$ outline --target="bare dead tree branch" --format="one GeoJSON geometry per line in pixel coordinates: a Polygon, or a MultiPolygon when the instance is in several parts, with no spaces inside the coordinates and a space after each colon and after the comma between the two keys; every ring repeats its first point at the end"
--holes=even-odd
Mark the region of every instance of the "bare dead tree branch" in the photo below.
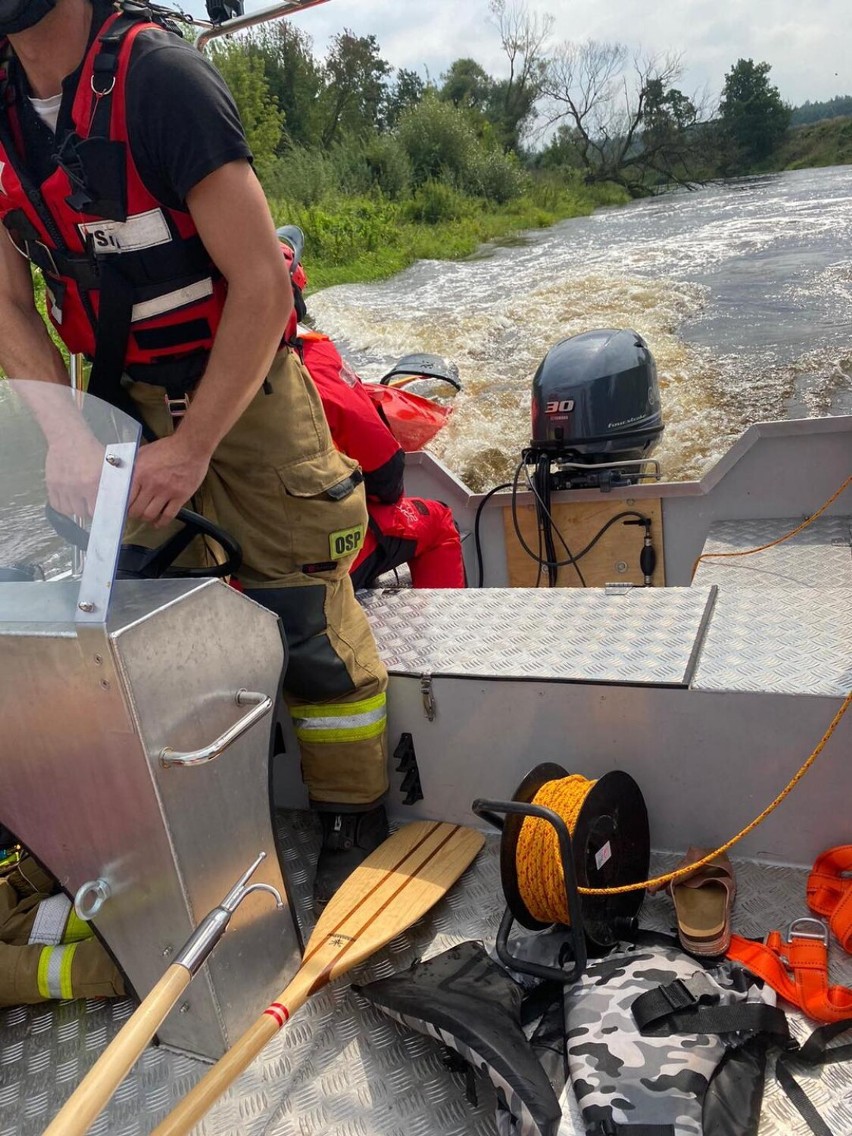
{"type": "Polygon", "coordinates": [[[589,181],[612,180],[638,194],[646,191],[649,177],[689,184],[690,166],[696,154],[696,125],[701,121],[702,103],[683,94],[676,86],[682,74],[681,56],[634,54],[631,58],[622,44],[591,41],[561,44],[551,57],[542,84],[547,123],[566,131],[589,181]]]}

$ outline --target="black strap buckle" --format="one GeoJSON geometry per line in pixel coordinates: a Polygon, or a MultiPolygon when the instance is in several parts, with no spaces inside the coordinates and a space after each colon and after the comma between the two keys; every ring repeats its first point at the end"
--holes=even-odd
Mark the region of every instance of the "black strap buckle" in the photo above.
{"type": "Polygon", "coordinates": [[[687,979],[676,979],[670,983],[659,988],[660,992],[673,1010],[678,1011],[705,1002],[718,1000],[719,990],[709,979],[703,971],[697,971],[687,979]]]}

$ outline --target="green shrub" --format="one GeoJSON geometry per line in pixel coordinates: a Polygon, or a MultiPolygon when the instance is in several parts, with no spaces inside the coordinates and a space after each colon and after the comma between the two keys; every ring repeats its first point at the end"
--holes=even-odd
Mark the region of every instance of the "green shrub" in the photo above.
{"type": "Polygon", "coordinates": [[[434,225],[442,222],[459,220],[471,214],[473,209],[471,200],[446,183],[433,180],[429,180],[419,188],[410,200],[404,204],[405,215],[409,220],[430,225],[434,225]]]}
{"type": "Polygon", "coordinates": [[[359,138],[350,136],[332,145],[328,151],[328,161],[334,173],[335,190],[349,196],[357,196],[368,195],[374,186],[371,171],[366,159],[364,142],[359,138]]]}
{"type": "Polygon", "coordinates": [[[289,149],[285,155],[268,164],[262,172],[263,185],[268,197],[307,205],[316,204],[339,188],[337,170],[328,155],[316,149],[296,146],[289,149]]]}
{"type": "Polygon", "coordinates": [[[380,198],[338,196],[326,198],[322,204],[305,206],[285,199],[269,201],[276,224],[290,223],[299,225],[306,235],[305,264],[310,277],[312,261],[317,260],[327,265],[339,265],[355,261],[399,244],[400,211],[395,205],[380,198]]]}
{"type": "Polygon", "coordinates": [[[421,185],[431,180],[441,179],[461,184],[468,182],[471,168],[471,155],[479,150],[479,144],[465,114],[450,103],[440,102],[437,98],[428,96],[402,116],[395,135],[411,163],[414,185],[421,185]]]}
{"type": "Polygon", "coordinates": [[[472,193],[499,204],[503,204],[522,195],[529,187],[529,178],[520,167],[515,157],[496,150],[480,150],[472,156],[468,182],[465,188],[472,193]]]}
{"type": "Polygon", "coordinates": [[[392,200],[397,200],[407,193],[411,186],[413,174],[411,163],[405,150],[396,138],[390,135],[379,135],[365,144],[364,158],[370,173],[372,184],[376,186],[384,196],[392,200]]]}

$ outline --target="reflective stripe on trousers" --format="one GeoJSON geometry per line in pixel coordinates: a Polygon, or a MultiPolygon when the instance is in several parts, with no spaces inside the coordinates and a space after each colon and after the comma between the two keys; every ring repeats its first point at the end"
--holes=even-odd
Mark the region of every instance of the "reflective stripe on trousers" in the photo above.
{"type": "Polygon", "coordinates": [[[378,737],[385,731],[387,719],[386,694],[382,693],[359,701],[335,704],[298,705],[289,707],[299,742],[314,743],[348,743],[378,737]]]}
{"type": "Polygon", "coordinates": [[[63,943],[73,943],[92,938],[94,933],[89,923],[79,918],[73,908],[71,899],[62,892],[41,900],[36,909],[35,917],[28,941],[30,945],[54,946],[63,943]]]}
{"type": "Polygon", "coordinates": [[[39,960],[37,980],[39,992],[45,999],[59,999],[68,1000],[74,997],[71,984],[71,967],[78,945],[74,943],[66,946],[47,947],[42,950],[39,960]]]}
{"type": "Polygon", "coordinates": [[[41,900],[37,907],[34,921],[28,940],[29,944],[37,944],[52,946],[60,944],[63,939],[63,935],[71,910],[71,900],[64,893],[59,893],[41,900]]]}

